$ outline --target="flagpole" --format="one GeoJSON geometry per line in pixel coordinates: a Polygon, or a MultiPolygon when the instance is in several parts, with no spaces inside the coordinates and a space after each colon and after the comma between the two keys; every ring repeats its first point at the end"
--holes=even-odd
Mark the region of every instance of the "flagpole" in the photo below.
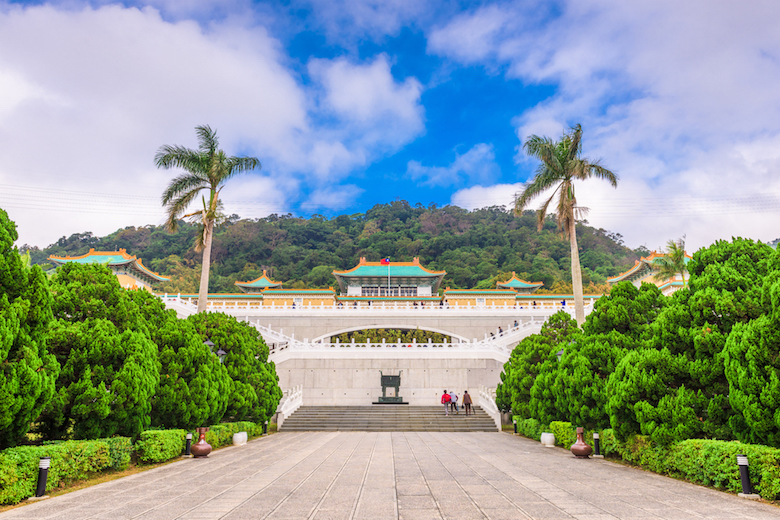
{"type": "Polygon", "coordinates": [[[388,257],[388,298],[390,295],[390,262],[388,257]]]}

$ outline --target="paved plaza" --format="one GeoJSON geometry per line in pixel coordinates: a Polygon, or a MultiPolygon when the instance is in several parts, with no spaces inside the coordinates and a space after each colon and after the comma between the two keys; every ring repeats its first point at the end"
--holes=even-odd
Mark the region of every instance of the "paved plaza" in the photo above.
{"type": "Polygon", "coordinates": [[[0,519],[219,519],[458,519],[640,519],[779,519],[780,508],[748,500],[602,460],[579,460],[563,449],[542,447],[539,443],[504,433],[354,432],[277,433],[242,446],[218,450],[206,459],[189,459],[22,507],[0,514],[0,519]]]}

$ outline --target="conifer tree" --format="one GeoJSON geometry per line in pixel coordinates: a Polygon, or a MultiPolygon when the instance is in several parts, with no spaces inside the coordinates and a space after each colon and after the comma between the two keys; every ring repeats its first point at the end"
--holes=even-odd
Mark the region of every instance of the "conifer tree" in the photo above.
{"type": "Polygon", "coordinates": [[[52,281],[53,308],[56,321],[51,332],[49,345],[62,366],[57,383],[57,394],[41,418],[41,430],[49,438],[65,438],[88,439],[116,435],[134,436],[150,426],[151,401],[158,385],[160,371],[156,345],[151,341],[146,324],[137,307],[111,271],[106,266],[69,263],[59,268],[52,281]]]}
{"type": "Polygon", "coordinates": [[[226,416],[234,420],[250,419],[260,422],[270,419],[275,411],[282,396],[274,363],[268,361],[269,350],[258,331],[249,325],[238,321],[236,318],[222,313],[199,313],[188,318],[200,335],[202,341],[208,339],[215,345],[214,349],[225,351],[224,364],[232,380],[232,391],[229,398],[226,416]]]}
{"type": "Polygon", "coordinates": [[[48,352],[46,344],[47,330],[52,319],[51,300],[46,277],[39,266],[26,267],[14,243],[18,236],[15,225],[4,210],[0,209],[0,449],[17,444],[22,439],[54,394],[55,384],[60,368],[54,356],[48,352]]]}

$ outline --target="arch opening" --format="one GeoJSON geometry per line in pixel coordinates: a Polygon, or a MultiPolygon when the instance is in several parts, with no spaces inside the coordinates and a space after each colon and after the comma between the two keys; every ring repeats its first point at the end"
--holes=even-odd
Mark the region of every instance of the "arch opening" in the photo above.
{"type": "MultiPolygon", "coordinates": [[[[408,324],[404,325],[393,325],[369,326],[356,326],[338,330],[321,335],[313,340],[314,343],[333,342],[339,336],[347,336],[347,341],[340,340],[340,342],[348,342],[359,333],[366,331],[389,331],[382,334],[378,333],[374,336],[376,339],[369,337],[370,341],[380,343],[383,337],[387,343],[394,343],[398,340],[411,342],[413,337],[419,342],[428,342],[428,337],[432,338],[437,334],[440,338],[439,342],[458,343],[470,341],[463,336],[444,330],[431,327],[410,327],[408,324]],[[398,334],[388,332],[393,331],[402,333],[400,339],[398,334]],[[424,341],[420,340],[424,337],[424,341]]],[[[362,336],[360,342],[366,341],[362,336]]]]}

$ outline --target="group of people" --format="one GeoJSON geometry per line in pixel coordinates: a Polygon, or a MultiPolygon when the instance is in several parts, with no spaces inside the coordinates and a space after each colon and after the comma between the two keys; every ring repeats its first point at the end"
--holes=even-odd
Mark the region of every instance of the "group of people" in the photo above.
{"type": "MultiPolygon", "coordinates": [[[[445,389],[441,398],[441,402],[444,406],[445,410],[445,416],[448,416],[451,410],[455,414],[459,414],[458,399],[458,395],[453,391],[449,392],[445,389]]],[[[465,411],[465,415],[473,415],[472,405],[472,401],[471,397],[468,393],[468,391],[464,391],[462,402],[465,411]]]]}

